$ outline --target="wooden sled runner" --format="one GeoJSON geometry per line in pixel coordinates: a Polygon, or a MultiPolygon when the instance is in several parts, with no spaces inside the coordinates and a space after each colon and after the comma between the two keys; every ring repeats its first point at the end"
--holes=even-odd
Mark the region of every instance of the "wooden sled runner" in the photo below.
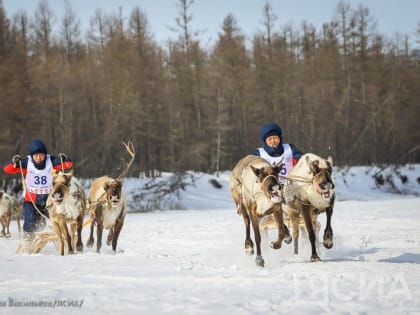
{"type": "Polygon", "coordinates": [[[16,251],[16,254],[27,253],[31,254],[38,253],[39,253],[51,240],[57,249],[57,243],[58,239],[54,231],[39,231],[41,232],[36,232],[34,233],[35,235],[33,240],[28,251],[24,251],[25,247],[24,240],[20,243],[16,251]]]}

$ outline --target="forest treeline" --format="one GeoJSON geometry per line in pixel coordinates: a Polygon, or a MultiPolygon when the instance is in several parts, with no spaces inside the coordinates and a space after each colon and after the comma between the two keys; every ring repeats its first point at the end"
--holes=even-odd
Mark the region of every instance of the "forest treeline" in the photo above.
{"type": "Polygon", "coordinates": [[[0,156],[5,163],[15,154],[26,154],[31,140],[39,138],[44,140],[51,153],[65,152],[73,159],[76,171],[82,178],[118,173],[125,155],[121,141],[132,140],[136,149],[136,159],[129,172],[130,176],[154,176],[164,171],[179,172],[190,170],[209,172],[231,169],[238,160],[260,145],[259,128],[266,123],[276,122],[284,129],[284,140],[297,146],[303,151],[316,153],[322,156],[332,155],[337,165],[420,162],[420,52],[412,47],[420,40],[420,22],[414,42],[407,34],[390,39],[377,30],[374,17],[366,6],[352,7],[347,1],[338,2],[333,20],[325,22],[320,30],[305,20],[298,29],[290,25],[281,26],[269,2],[261,5],[261,30],[249,38],[245,37],[233,14],[227,15],[220,23],[220,32],[212,45],[201,43],[198,30],[191,29],[194,7],[192,0],[180,0],[176,2],[178,13],[173,22],[174,38],[161,45],[152,36],[147,17],[139,7],[130,8],[129,17],[123,17],[122,11],[106,13],[98,9],[91,18],[89,28],[83,32],[71,1],[66,1],[65,15],[61,18],[55,17],[47,1],[41,0],[32,17],[25,10],[9,17],[0,0],[0,156]]]}

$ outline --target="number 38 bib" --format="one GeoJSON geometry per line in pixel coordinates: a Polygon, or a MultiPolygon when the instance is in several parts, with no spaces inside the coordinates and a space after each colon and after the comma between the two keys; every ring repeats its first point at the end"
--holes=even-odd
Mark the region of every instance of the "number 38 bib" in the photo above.
{"type": "Polygon", "coordinates": [[[49,194],[52,189],[52,174],[53,166],[51,160],[50,155],[46,155],[46,165],[44,169],[40,170],[36,169],[31,157],[28,155],[28,160],[26,180],[26,188],[29,192],[37,194],[49,194]]]}

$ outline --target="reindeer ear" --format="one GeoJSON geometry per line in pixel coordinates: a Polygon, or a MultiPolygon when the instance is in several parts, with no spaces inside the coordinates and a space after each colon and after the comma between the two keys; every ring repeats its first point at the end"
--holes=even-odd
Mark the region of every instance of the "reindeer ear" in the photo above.
{"type": "Polygon", "coordinates": [[[319,160],[317,160],[311,161],[308,155],[306,158],[306,161],[310,170],[309,173],[314,172],[312,173],[317,173],[319,170],[319,160]]]}
{"type": "Polygon", "coordinates": [[[282,169],[284,165],[285,164],[280,162],[276,164],[273,167],[276,174],[278,175],[282,169]]]}
{"type": "Polygon", "coordinates": [[[309,169],[308,174],[309,174],[313,171],[312,168],[312,160],[311,162],[309,155],[308,157],[307,155],[305,160],[307,165],[309,169]]]}
{"type": "Polygon", "coordinates": [[[254,174],[258,177],[259,177],[263,170],[263,168],[257,168],[251,165],[252,166],[250,166],[254,174]]]}
{"type": "Polygon", "coordinates": [[[333,164],[333,160],[332,156],[328,156],[327,161],[330,165],[332,168],[333,164]]]}
{"type": "Polygon", "coordinates": [[[318,173],[319,171],[319,160],[314,160],[316,161],[312,161],[312,170],[314,173],[318,173]]]}

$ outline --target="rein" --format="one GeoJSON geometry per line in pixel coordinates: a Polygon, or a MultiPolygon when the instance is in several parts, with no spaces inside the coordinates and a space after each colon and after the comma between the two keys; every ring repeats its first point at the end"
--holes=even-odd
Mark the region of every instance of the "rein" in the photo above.
{"type": "Polygon", "coordinates": [[[308,184],[313,183],[314,179],[320,176],[321,174],[321,172],[317,172],[319,173],[315,174],[311,180],[300,177],[291,177],[287,176],[279,175],[279,177],[290,181],[292,182],[295,181],[299,182],[308,183],[308,184]]]}

